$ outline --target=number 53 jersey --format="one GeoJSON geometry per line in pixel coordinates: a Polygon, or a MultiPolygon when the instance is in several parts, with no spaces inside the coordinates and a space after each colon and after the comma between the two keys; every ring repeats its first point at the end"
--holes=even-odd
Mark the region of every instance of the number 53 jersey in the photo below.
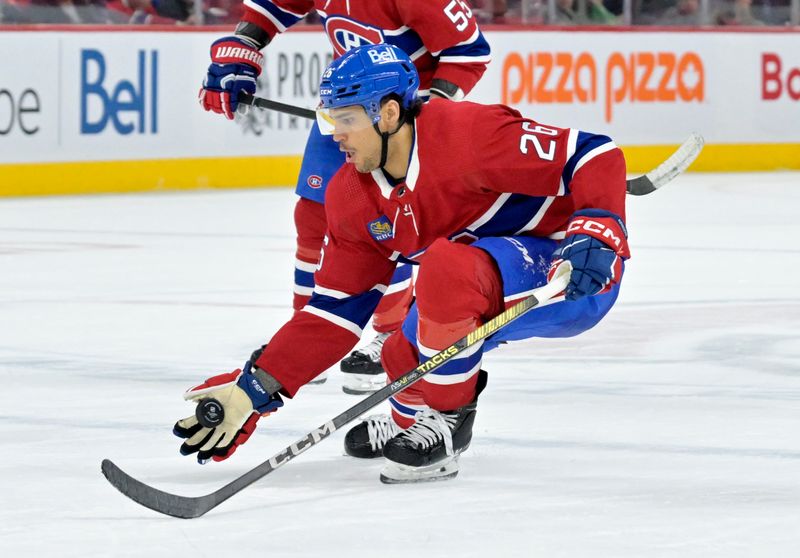
{"type": "Polygon", "coordinates": [[[254,23],[265,30],[271,38],[300,21],[310,10],[317,10],[337,58],[352,48],[368,44],[389,43],[406,52],[414,63],[420,75],[421,95],[426,96],[434,78],[444,80],[457,86],[459,91],[443,91],[446,96],[458,99],[470,91],[483,73],[490,59],[490,48],[479,28],[468,3],[463,0],[244,0],[245,9],[244,20],[254,23]]]}

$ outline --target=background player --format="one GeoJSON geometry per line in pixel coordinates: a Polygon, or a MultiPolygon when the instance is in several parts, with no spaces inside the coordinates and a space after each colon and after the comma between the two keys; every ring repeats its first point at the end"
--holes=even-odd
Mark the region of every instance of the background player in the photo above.
{"type": "Polygon", "coordinates": [[[217,398],[225,408],[225,422],[214,428],[201,427],[193,416],[176,423],[175,433],[187,439],[180,451],[185,454],[197,452],[199,460],[227,458],[250,436],[259,417],[283,406],[282,396],[293,397],[299,388],[346,353],[359,338],[399,260],[420,263],[414,306],[402,326],[384,345],[382,355],[390,380],[400,376],[546,282],[549,268],[565,259],[572,264],[571,280],[561,301],[530,312],[471,350],[458,355],[391,399],[392,417],[372,417],[351,429],[345,440],[346,452],[359,457],[383,457],[387,460],[381,478],[385,482],[408,482],[453,477],[458,471],[458,456],[470,443],[478,398],[488,375],[481,370],[482,354],[502,342],[533,337],[572,337],[594,326],[612,307],[618,295],[624,260],[629,256],[625,226],[625,163],[621,152],[608,137],[540,124],[505,106],[431,101],[423,106],[417,97],[418,75],[408,57],[390,45],[358,47],[332,63],[322,78],[320,119],[350,160],[332,179],[326,201],[329,230],[316,279],[315,292],[308,304],[278,331],[266,347],[255,352],[242,370],[218,376],[187,392],[186,399],[217,398]]]}
{"type": "MultiPolygon", "coordinates": [[[[212,63],[200,94],[203,107],[207,110],[223,114],[232,119],[238,107],[237,98],[239,90],[254,93],[263,58],[259,52],[277,35],[300,21],[313,8],[318,13],[337,58],[355,46],[385,42],[400,48],[412,59],[420,75],[422,97],[434,96],[460,101],[474,86],[484,72],[490,58],[490,50],[465,0],[378,0],[367,2],[344,0],[244,0],[245,13],[234,34],[215,41],[211,48],[212,63]]],[[[293,308],[298,312],[308,301],[314,289],[314,271],[317,265],[326,228],[326,217],[323,205],[328,182],[345,160],[345,156],[331,139],[320,135],[318,127],[314,125],[310,132],[296,189],[299,198],[294,213],[297,241],[293,308]]],[[[343,361],[340,368],[346,373],[343,389],[348,393],[368,393],[385,385],[385,375],[380,363],[380,349],[387,336],[400,325],[413,298],[411,267],[400,265],[397,269],[376,311],[372,326],[378,334],[372,342],[343,361]]]]}

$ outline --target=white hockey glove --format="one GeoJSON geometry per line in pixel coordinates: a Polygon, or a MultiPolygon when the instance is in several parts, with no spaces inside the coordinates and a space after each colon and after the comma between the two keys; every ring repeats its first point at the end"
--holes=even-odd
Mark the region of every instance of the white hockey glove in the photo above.
{"type": "Polygon", "coordinates": [[[259,419],[275,411],[284,405],[279,393],[269,393],[252,370],[249,360],[242,371],[238,369],[232,372],[215,376],[207,380],[202,384],[188,390],[184,395],[184,399],[197,403],[195,415],[179,420],[175,425],[173,431],[175,435],[186,440],[179,449],[182,455],[197,453],[198,463],[205,463],[209,460],[221,461],[231,456],[239,446],[246,442],[252,434],[259,419]]]}

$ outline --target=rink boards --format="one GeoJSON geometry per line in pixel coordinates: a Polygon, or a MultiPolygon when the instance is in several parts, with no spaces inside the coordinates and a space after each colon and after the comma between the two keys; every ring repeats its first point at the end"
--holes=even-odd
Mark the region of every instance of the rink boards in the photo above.
{"type": "MultiPolygon", "coordinates": [[[[234,122],[204,112],[197,104],[197,92],[208,63],[208,46],[222,31],[175,31],[175,27],[119,30],[15,29],[0,29],[0,52],[18,54],[4,59],[0,85],[0,196],[285,185],[294,183],[310,121],[277,113],[254,111],[234,122]]],[[[630,172],[643,172],[658,164],[691,130],[704,134],[708,145],[692,170],[729,171],[800,169],[800,33],[789,31],[702,32],[659,30],[491,30],[485,31],[494,56],[486,74],[468,98],[482,103],[508,103],[537,121],[609,134],[624,149],[630,172]]],[[[287,32],[266,49],[266,70],[259,82],[259,95],[305,107],[315,107],[319,75],[330,58],[328,40],[321,31],[287,32]]]]}

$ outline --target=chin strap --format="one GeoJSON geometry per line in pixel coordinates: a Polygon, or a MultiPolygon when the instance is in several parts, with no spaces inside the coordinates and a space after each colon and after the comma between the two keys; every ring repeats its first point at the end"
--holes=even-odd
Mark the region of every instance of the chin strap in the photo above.
{"type": "Polygon", "coordinates": [[[373,124],[373,127],[376,132],[381,138],[381,157],[379,165],[379,169],[383,169],[387,161],[388,153],[388,146],[389,138],[400,130],[405,123],[405,119],[403,119],[395,130],[391,132],[381,132],[377,123],[373,124]]]}

